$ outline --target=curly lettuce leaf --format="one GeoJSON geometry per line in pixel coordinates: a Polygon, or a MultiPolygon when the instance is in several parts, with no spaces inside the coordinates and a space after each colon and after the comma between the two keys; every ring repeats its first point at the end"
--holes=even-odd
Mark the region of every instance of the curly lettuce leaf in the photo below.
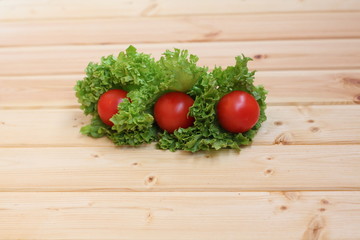
{"type": "Polygon", "coordinates": [[[176,49],[173,51],[166,51],[159,61],[155,63],[155,66],[148,66],[148,68],[153,68],[154,70],[149,78],[151,80],[143,81],[139,87],[129,92],[128,97],[132,100],[122,102],[119,107],[120,111],[111,120],[114,124],[113,129],[118,132],[129,131],[142,131],[152,127],[154,120],[152,113],[152,108],[158,98],[166,92],[171,91],[184,91],[192,88],[201,76],[206,74],[207,70],[208,69],[199,67],[196,64],[198,58],[193,55],[189,55],[187,51],[183,51],[176,49]]]}
{"type": "Polygon", "coordinates": [[[89,63],[86,69],[86,77],[82,80],[78,81],[75,87],[76,95],[84,113],[92,115],[92,122],[80,130],[84,134],[96,138],[106,136],[117,145],[137,145],[157,141],[159,149],[182,150],[194,152],[201,150],[228,148],[239,149],[243,145],[249,145],[262,123],[266,120],[265,109],[266,90],[261,86],[254,86],[254,73],[248,70],[247,64],[251,59],[244,56],[236,57],[236,64],[225,69],[217,67],[210,73],[206,67],[197,66],[198,56],[190,55],[187,50],[174,49],[174,51],[167,50],[157,62],[150,55],[137,52],[136,48],[131,46],[124,52],[120,52],[117,57],[111,56],[101,58],[100,63],[89,63]],[[218,123],[216,117],[216,105],[223,95],[235,90],[245,91],[253,95],[260,105],[260,117],[256,125],[249,131],[237,134],[226,132],[218,123]],[[178,129],[172,134],[160,130],[154,122],[153,107],[157,99],[165,93],[172,91],[186,92],[195,100],[194,104],[190,109],[190,115],[196,118],[193,126],[185,129],[178,129]],[[104,124],[99,117],[97,111],[97,103],[100,96],[110,89],[122,89],[128,92],[128,96],[130,100],[126,99],[118,106],[119,112],[110,119],[115,125],[111,127],[104,124]]]}
{"type": "Polygon", "coordinates": [[[136,145],[156,140],[157,133],[152,112],[153,105],[158,98],[166,92],[171,91],[182,91],[189,90],[202,76],[207,74],[207,69],[196,65],[198,58],[194,55],[189,55],[187,51],[183,51],[176,49],[173,51],[166,51],[161,59],[157,62],[147,54],[140,53],[131,45],[125,52],[121,52],[117,58],[110,56],[101,59],[100,64],[90,63],[86,70],[87,76],[82,80],[78,81],[75,87],[76,93],[82,108],[86,114],[90,114],[94,117],[90,125],[83,127],[81,132],[92,137],[107,136],[119,145],[136,145]],[[125,99],[118,107],[120,111],[110,119],[114,124],[111,128],[104,124],[100,124],[97,109],[97,102],[100,96],[105,92],[114,88],[124,89],[129,92],[127,96],[132,100],[125,99]]]}
{"type": "Polygon", "coordinates": [[[199,58],[195,55],[189,55],[187,50],[174,49],[173,52],[168,50],[165,52],[158,62],[158,64],[161,70],[158,76],[161,80],[160,84],[160,88],[166,91],[173,91],[186,92],[190,90],[199,79],[207,73],[208,69],[205,67],[198,67],[196,64],[199,58]]]}
{"type": "Polygon", "coordinates": [[[149,55],[137,52],[133,46],[131,46],[124,52],[120,52],[117,58],[111,55],[106,57],[102,57],[100,63],[94,63],[90,62],[85,70],[86,76],[84,79],[77,82],[75,88],[77,98],[85,114],[89,114],[96,115],[97,109],[97,103],[100,96],[107,91],[111,89],[118,88],[127,91],[140,88],[141,86],[150,84],[153,82],[158,71],[157,66],[154,59],[149,55]]]}
{"type": "Polygon", "coordinates": [[[106,136],[110,139],[117,145],[130,145],[134,146],[136,145],[140,145],[144,143],[150,143],[156,140],[157,137],[156,128],[154,127],[149,128],[142,131],[137,131],[135,135],[133,131],[126,131],[119,133],[113,131],[106,126],[98,116],[93,118],[90,124],[81,128],[81,133],[95,138],[98,138],[106,136]]]}
{"type": "Polygon", "coordinates": [[[184,150],[194,152],[201,150],[205,150],[227,148],[240,149],[240,146],[250,144],[257,131],[260,127],[262,122],[266,120],[265,110],[266,106],[265,102],[266,92],[262,86],[254,87],[253,82],[255,72],[248,72],[247,64],[250,58],[242,56],[236,58],[236,62],[235,66],[229,67],[224,70],[219,67],[215,68],[209,75],[202,79],[187,93],[195,99],[194,105],[190,109],[190,115],[195,118],[194,126],[184,129],[178,129],[172,134],[164,132],[159,140],[158,145],[159,149],[168,149],[172,151],[183,149],[184,150]],[[256,125],[250,130],[244,133],[240,133],[236,134],[227,132],[220,127],[216,118],[216,105],[223,95],[235,90],[245,91],[253,95],[258,102],[260,107],[260,117],[256,125]]]}

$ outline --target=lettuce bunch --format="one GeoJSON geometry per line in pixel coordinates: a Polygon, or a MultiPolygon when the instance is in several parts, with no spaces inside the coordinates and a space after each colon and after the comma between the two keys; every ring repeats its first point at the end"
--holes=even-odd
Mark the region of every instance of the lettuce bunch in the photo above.
{"type": "Polygon", "coordinates": [[[130,46],[116,57],[112,56],[102,57],[100,63],[89,63],[86,69],[86,75],[84,79],[77,82],[75,87],[76,95],[84,113],[93,117],[90,124],[81,128],[81,133],[96,138],[106,136],[117,145],[138,145],[156,141],[159,149],[194,151],[227,148],[239,149],[242,145],[249,145],[260,127],[262,122],[266,120],[265,110],[266,106],[265,100],[267,91],[261,86],[254,86],[253,82],[255,72],[248,70],[247,64],[251,59],[242,55],[237,57],[235,66],[231,66],[224,69],[217,67],[210,73],[207,67],[197,66],[198,57],[189,53],[185,50],[175,49],[171,51],[167,50],[158,61],[147,54],[137,52],[136,47],[130,46]],[[246,91],[255,97],[260,107],[260,117],[256,125],[248,132],[235,134],[227,132],[219,126],[216,117],[216,105],[221,97],[235,90],[246,91]],[[183,92],[191,96],[195,101],[190,110],[190,115],[194,117],[195,121],[193,126],[185,129],[180,128],[172,134],[162,130],[156,125],[153,115],[153,107],[158,98],[164,94],[172,91],[183,92]],[[97,103],[101,95],[111,89],[122,89],[128,92],[128,97],[132,100],[125,99],[119,105],[119,112],[110,119],[115,124],[111,127],[102,122],[97,112],[97,103]]]}

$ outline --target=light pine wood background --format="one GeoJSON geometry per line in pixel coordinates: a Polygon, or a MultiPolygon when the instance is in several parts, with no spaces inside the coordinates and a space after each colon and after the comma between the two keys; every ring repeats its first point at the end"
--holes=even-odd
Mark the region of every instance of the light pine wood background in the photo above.
{"type": "Polygon", "coordinates": [[[62,0],[0,0],[0,240],[27,239],[87,240],[146,239],[277,240],[359,240],[360,234],[360,0],[354,0],[157,0],[62,0]],[[140,50],[158,57],[165,49],[184,48],[200,57],[200,63],[211,67],[233,65],[235,56],[242,53],[253,58],[249,68],[258,70],[255,83],[264,85],[269,91],[267,113],[268,117],[252,145],[239,153],[229,150],[196,153],[159,151],[152,145],[136,148],[117,148],[107,139],[92,139],[79,134],[79,128],[90,120],[81,113],[73,89],[75,82],[84,76],[83,71],[89,61],[98,61],[101,56],[123,51],[129,44],[133,44],[140,50]]]}

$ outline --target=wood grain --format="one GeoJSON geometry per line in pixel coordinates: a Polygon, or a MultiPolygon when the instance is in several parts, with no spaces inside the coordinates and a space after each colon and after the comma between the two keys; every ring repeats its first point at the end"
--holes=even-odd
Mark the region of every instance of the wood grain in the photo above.
{"type": "Polygon", "coordinates": [[[360,219],[359,192],[300,192],[279,192],[205,193],[78,193],[0,193],[0,239],[6,240],[19,239],[99,239],[103,240],[118,239],[207,239],[211,240],[226,239],[237,239],[237,235],[246,240],[268,240],[270,235],[272,239],[282,240],[293,239],[322,239],[337,240],[341,239],[356,240],[360,238],[360,229],[356,226],[360,219]]]}
{"type": "Polygon", "coordinates": [[[282,14],[238,15],[193,16],[181,17],[164,17],[150,18],[146,17],[121,19],[51,20],[46,20],[15,22],[6,22],[0,23],[0,46],[28,46],[35,45],[39,46],[54,45],[73,45],[137,43],[186,42],[221,41],[266,40],[337,38],[360,38],[360,24],[352,24],[360,21],[360,13],[353,13],[308,13],[296,14],[292,13],[282,14]]]}
{"type": "Polygon", "coordinates": [[[274,13],[293,12],[319,12],[328,11],[332,12],[345,11],[360,11],[360,6],[357,0],[329,0],[325,1],[321,0],[304,1],[294,0],[273,0],[269,1],[257,0],[246,1],[230,0],[226,0],[226,2],[214,0],[201,1],[183,0],[174,0],[170,1],[162,0],[112,0],[102,1],[101,4],[96,0],[82,0],[74,1],[70,0],[54,1],[34,0],[30,1],[26,0],[2,0],[0,3],[0,20],[7,21],[35,19],[55,19],[98,18],[132,17],[147,16],[155,16],[194,15],[231,14],[266,13],[270,12],[274,13]]]}
{"type": "Polygon", "coordinates": [[[320,240],[360,240],[360,104],[360,0],[224,0],[107,0],[103,1],[93,0],[0,0],[0,240],[51,240],[169,239],[320,240]],[[174,153],[156,150],[154,144],[137,147],[115,147],[108,139],[93,139],[79,134],[79,128],[90,120],[79,109],[73,89],[76,80],[83,78],[85,66],[91,61],[98,62],[101,56],[119,53],[131,44],[158,58],[163,51],[174,47],[186,49],[200,57],[199,65],[216,66],[234,65],[234,57],[242,53],[254,59],[249,68],[258,70],[255,84],[262,84],[269,90],[267,120],[250,146],[239,152],[228,150],[192,154],[180,151],[174,153]]]}
{"type": "Polygon", "coordinates": [[[0,148],[0,155],[0,191],[43,191],[47,192],[60,191],[87,191],[106,191],[110,192],[121,191],[188,191],[192,192],[213,191],[264,191],[315,190],[360,190],[360,145],[337,145],[323,146],[319,145],[311,146],[300,145],[296,146],[253,146],[245,148],[240,152],[225,150],[217,152],[202,152],[194,154],[179,151],[175,153],[167,151],[155,150],[154,145],[137,148],[94,147],[46,148],[0,148]]]}
{"type": "MultiPolygon", "coordinates": [[[[263,84],[268,91],[267,102],[270,105],[330,104],[358,104],[360,101],[358,98],[360,94],[360,70],[329,70],[323,71],[306,70],[302,71],[259,71],[256,73],[255,84],[263,84]]],[[[17,108],[43,108],[47,107],[70,108],[78,108],[77,101],[73,89],[76,81],[82,79],[85,75],[78,74],[76,75],[59,75],[37,76],[0,76],[0,108],[6,109],[17,108]]]]}
{"type": "MultiPolygon", "coordinates": [[[[360,144],[360,131],[358,119],[360,118],[359,105],[330,105],[328,106],[270,106],[267,110],[268,119],[263,125],[258,134],[254,140],[254,145],[293,144],[360,144]]],[[[106,139],[94,139],[80,135],[79,128],[89,122],[89,118],[85,117],[81,111],[77,109],[15,109],[13,110],[0,110],[0,129],[1,133],[0,144],[1,147],[18,147],[67,146],[71,147],[92,146],[112,146],[113,144],[106,139]]]]}
{"type": "Polygon", "coordinates": [[[263,85],[268,91],[267,103],[270,105],[303,105],[330,104],[360,104],[360,70],[336,70],[318,71],[304,70],[302,71],[258,71],[255,75],[255,83],[263,85]]]}
{"type": "MultiPolygon", "coordinates": [[[[136,45],[139,51],[151,54],[156,58],[167,49],[172,49],[175,47],[182,49],[187,49],[192,53],[198,55],[200,59],[199,64],[211,67],[216,66],[224,66],[233,65],[235,56],[242,54],[255,58],[250,64],[251,69],[264,70],[301,70],[338,69],[355,69],[360,68],[360,39],[347,39],[342,40],[272,41],[232,42],[183,43],[141,44],[136,45]]],[[[125,50],[129,45],[125,45],[85,46],[62,46],[30,47],[0,48],[0,65],[1,67],[0,76],[23,75],[36,75],[69,74],[83,73],[83,70],[87,65],[89,61],[99,61],[101,56],[112,54],[116,54],[121,51],[125,50]]]]}

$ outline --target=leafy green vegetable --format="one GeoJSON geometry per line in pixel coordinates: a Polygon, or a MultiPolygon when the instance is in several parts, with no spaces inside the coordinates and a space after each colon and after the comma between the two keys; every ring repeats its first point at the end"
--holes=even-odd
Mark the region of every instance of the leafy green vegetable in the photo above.
{"type": "Polygon", "coordinates": [[[161,149],[194,151],[227,148],[239,149],[243,145],[250,144],[262,122],[266,120],[265,110],[266,106],[265,100],[267,91],[261,86],[254,86],[253,82],[255,72],[249,72],[247,64],[251,59],[244,56],[236,56],[236,64],[225,69],[217,67],[210,73],[206,67],[197,66],[198,57],[194,55],[189,55],[188,51],[176,49],[172,51],[167,50],[157,62],[149,55],[136,52],[138,51],[131,45],[125,52],[121,52],[116,59],[114,56],[102,57],[100,64],[90,63],[86,69],[86,77],[82,80],[78,81],[75,87],[76,95],[85,114],[91,114],[93,118],[90,124],[81,129],[82,133],[92,137],[100,137],[107,136],[117,145],[138,145],[158,141],[157,146],[161,149]],[[234,90],[240,90],[248,92],[253,95],[260,105],[260,118],[256,125],[248,132],[236,134],[227,132],[220,127],[216,118],[216,105],[222,96],[234,90]],[[156,100],[165,93],[171,91],[187,92],[195,100],[194,104],[190,109],[190,115],[195,118],[194,126],[184,129],[180,128],[172,134],[162,131],[156,126],[152,112],[156,100]],[[100,119],[97,112],[97,101],[104,92],[116,88],[128,91],[128,96],[131,100],[125,99],[119,106],[120,111],[110,119],[115,125],[111,127],[104,124],[100,119]]]}

